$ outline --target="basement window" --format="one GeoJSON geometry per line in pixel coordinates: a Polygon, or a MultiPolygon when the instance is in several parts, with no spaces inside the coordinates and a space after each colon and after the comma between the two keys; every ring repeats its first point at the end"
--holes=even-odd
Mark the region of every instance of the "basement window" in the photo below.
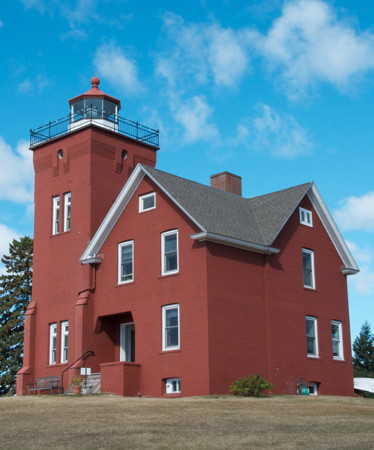
{"type": "Polygon", "coordinates": [[[156,194],[154,191],[153,193],[144,195],[139,197],[139,212],[143,212],[151,210],[156,208],[156,194]]]}
{"type": "Polygon", "coordinates": [[[181,393],[181,385],[180,378],[169,378],[165,380],[166,390],[166,394],[172,394],[181,393]]]}
{"type": "Polygon", "coordinates": [[[319,383],[315,382],[309,382],[309,394],[312,395],[318,395],[318,387],[319,383]]]}

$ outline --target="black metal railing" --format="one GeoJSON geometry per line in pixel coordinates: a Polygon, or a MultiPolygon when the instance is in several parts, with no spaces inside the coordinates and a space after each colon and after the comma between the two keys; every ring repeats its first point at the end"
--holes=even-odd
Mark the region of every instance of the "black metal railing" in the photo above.
{"type": "MultiPolygon", "coordinates": [[[[63,392],[64,390],[64,384],[63,386],[64,379],[64,375],[66,371],[79,362],[80,363],[84,362],[87,358],[91,356],[95,356],[95,355],[94,351],[87,351],[83,354],[73,362],[61,372],[61,380],[60,384],[62,388],[63,392]]],[[[76,368],[75,366],[74,369],[76,368]]]]}
{"type": "Polygon", "coordinates": [[[30,131],[30,149],[41,143],[68,133],[88,124],[92,123],[103,127],[140,141],[159,148],[159,130],[155,130],[140,124],[107,112],[91,106],[75,114],[71,114],[55,121],[51,121],[40,127],[30,131]]]}

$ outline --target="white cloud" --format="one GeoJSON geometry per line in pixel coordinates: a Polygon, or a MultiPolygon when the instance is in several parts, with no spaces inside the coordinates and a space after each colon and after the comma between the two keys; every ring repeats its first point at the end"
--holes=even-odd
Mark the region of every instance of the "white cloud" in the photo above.
{"type": "Polygon", "coordinates": [[[259,115],[244,122],[237,127],[237,140],[259,152],[266,152],[273,156],[281,158],[290,159],[307,154],[311,151],[314,145],[303,128],[298,123],[292,115],[279,113],[266,104],[260,104],[256,106],[259,111],[259,115]]]}
{"type": "Polygon", "coordinates": [[[334,211],[334,217],[342,229],[349,230],[374,231],[374,192],[370,192],[360,196],[362,197],[350,196],[342,201],[342,206],[334,211]]]}
{"type": "Polygon", "coordinates": [[[33,201],[33,175],[32,152],[28,150],[28,143],[25,141],[21,141],[14,152],[0,135],[0,159],[1,163],[0,168],[0,200],[7,200],[19,203],[28,203],[33,201]]]}
{"type": "Polygon", "coordinates": [[[127,96],[139,94],[144,89],[138,78],[138,70],[135,62],[125,55],[121,48],[114,44],[104,44],[97,49],[94,61],[94,64],[98,73],[111,82],[123,89],[123,90],[127,96]]]}
{"type": "Polygon", "coordinates": [[[0,265],[2,264],[1,262],[1,258],[5,255],[9,254],[9,245],[12,241],[14,239],[18,239],[21,235],[15,230],[6,226],[6,225],[0,223],[0,265]]]}
{"type": "Polygon", "coordinates": [[[49,80],[43,75],[39,74],[32,81],[28,78],[19,83],[18,87],[18,91],[24,94],[33,95],[38,95],[42,93],[50,84],[49,80]]]}
{"type": "Polygon", "coordinates": [[[175,114],[175,120],[183,126],[184,130],[184,140],[188,143],[200,140],[210,140],[216,138],[218,135],[218,131],[214,125],[209,122],[209,116],[211,115],[212,111],[210,107],[203,96],[195,96],[188,101],[177,105],[175,103],[173,107],[175,114]]]}
{"type": "Polygon", "coordinates": [[[48,2],[49,1],[43,0],[21,0],[21,2],[27,10],[28,9],[36,9],[40,14],[44,14],[48,11],[51,11],[51,7],[52,9],[56,5],[55,1],[52,0],[48,2]]]}
{"type": "Polygon", "coordinates": [[[186,24],[182,17],[169,12],[163,16],[163,23],[167,38],[167,49],[156,57],[156,72],[167,79],[170,85],[175,85],[178,79],[182,86],[186,80],[193,80],[200,84],[213,83],[217,85],[228,86],[236,85],[240,80],[248,66],[249,60],[246,50],[247,38],[239,31],[235,31],[230,28],[224,28],[216,23],[208,24],[204,23],[186,24]]]}
{"type": "Polygon", "coordinates": [[[374,293],[374,273],[369,267],[365,266],[360,268],[360,272],[353,276],[349,278],[350,284],[354,287],[358,294],[362,295],[366,295],[374,293]]]}
{"type": "Polygon", "coordinates": [[[296,98],[304,93],[306,89],[318,82],[329,82],[341,90],[349,89],[354,80],[374,68],[374,34],[367,32],[363,33],[354,30],[350,24],[338,19],[335,12],[329,4],[320,0],[297,0],[285,2],[281,16],[273,22],[272,26],[266,35],[255,43],[262,53],[273,66],[279,70],[287,86],[290,97],[296,98]]]}
{"type": "Polygon", "coordinates": [[[358,263],[367,264],[371,262],[373,256],[372,251],[366,248],[362,248],[360,247],[355,243],[351,241],[346,240],[346,242],[355,259],[356,259],[358,263]]]}
{"type": "Polygon", "coordinates": [[[20,0],[26,10],[33,9],[42,15],[48,15],[52,17],[59,15],[66,21],[70,29],[68,32],[62,34],[61,39],[73,38],[80,40],[85,40],[90,32],[84,28],[84,25],[95,22],[101,25],[107,25],[121,28],[124,22],[132,19],[132,14],[123,14],[123,9],[120,4],[117,10],[114,9],[118,3],[116,0],[107,0],[104,2],[97,0],[20,0]]]}

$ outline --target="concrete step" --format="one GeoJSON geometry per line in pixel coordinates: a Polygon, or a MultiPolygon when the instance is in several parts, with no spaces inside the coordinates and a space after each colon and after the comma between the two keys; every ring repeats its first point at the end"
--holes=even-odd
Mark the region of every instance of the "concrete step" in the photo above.
{"type": "MultiPolygon", "coordinates": [[[[83,380],[81,393],[84,394],[94,394],[101,393],[101,374],[99,373],[94,373],[90,375],[88,375],[86,380],[83,380]]],[[[73,391],[71,385],[65,392],[64,394],[67,395],[73,395],[73,391]]]]}

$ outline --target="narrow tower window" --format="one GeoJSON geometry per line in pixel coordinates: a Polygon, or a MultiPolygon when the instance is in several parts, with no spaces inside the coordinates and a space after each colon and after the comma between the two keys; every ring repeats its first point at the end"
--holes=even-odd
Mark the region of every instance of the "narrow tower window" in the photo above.
{"type": "Polygon", "coordinates": [[[64,231],[69,231],[71,226],[71,192],[64,194],[64,231]]]}
{"type": "Polygon", "coordinates": [[[52,234],[58,234],[59,232],[60,209],[60,196],[56,196],[54,197],[53,198],[53,213],[52,222],[53,220],[52,229],[52,234]]]}
{"type": "Polygon", "coordinates": [[[57,325],[56,323],[52,323],[51,325],[50,323],[50,334],[49,339],[50,337],[49,354],[49,364],[51,365],[56,364],[56,356],[57,336],[57,325]]]}
{"type": "Polygon", "coordinates": [[[69,333],[68,328],[68,321],[65,321],[61,323],[61,363],[66,363],[68,360],[68,337],[69,333]]]}

